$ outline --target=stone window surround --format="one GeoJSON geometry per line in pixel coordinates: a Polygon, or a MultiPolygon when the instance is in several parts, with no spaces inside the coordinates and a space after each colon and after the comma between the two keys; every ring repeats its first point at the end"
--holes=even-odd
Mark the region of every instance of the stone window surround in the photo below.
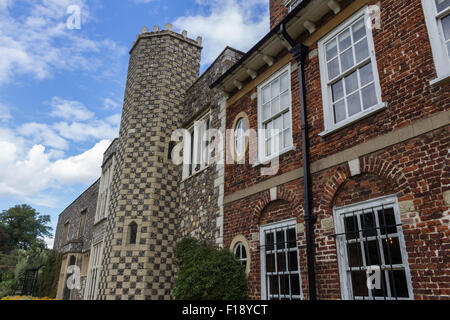
{"type": "Polygon", "coordinates": [[[450,11],[450,8],[444,9],[439,15],[437,12],[434,0],[422,0],[422,4],[425,17],[425,20],[428,32],[433,55],[434,62],[437,75],[437,78],[430,82],[431,85],[437,85],[450,79],[450,59],[444,44],[440,20],[448,15],[450,11]]]}
{"type": "Polygon", "coordinates": [[[245,158],[248,149],[249,143],[249,139],[247,135],[246,139],[245,146],[243,151],[239,158],[235,149],[235,133],[236,127],[239,121],[239,120],[243,119],[246,123],[247,130],[249,130],[250,126],[250,124],[248,116],[245,112],[240,112],[235,118],[235,119],[232,126],[233,134],[231,141],[230,140],[231,153],[234,161],[238,162],[245,158]]]}
{"type": "Polygon", "coordinates": [[[234,255],[234,250],[236,245],[240,243],[242,243],[242,244],[245,249],[247,254],[246,269],[246,274],[248,278],[248,274],[249,275],[251,267],[251,255],[250,246],[248,240],[242,235],[236,235],[238,236],[234,237],[230,245],[230,250],[234,255]]]}
{"type": "MultiPolygon", "coordinates": [[[[378,104],[367,109],[336,124],[334,120],[332,100],[331,87],[328,81],[325,51],[325,44],[339,35],[342,31],[350,26],[363,16],[367,22],[370,18],[368,8],[369,7],[365,6],[348,18],[340,25],[334,29],[324,37],[318,41],[319,60],[321,80],[323,106],[324,122],[325,130],[318,135],[323,137],[374,114],[386,108],[386,104],[382,102],[380,80],[378,72],[377,61],[375,52],[373,36],[371,30],[366,27],[367,39],[369,50],[369,58],[372,65],[372,70],[378,104]]],[[[361,66],[356,65],[348,70],[358,71],[361,66]]],[[[340,75],[350,74],[350,72],[346,71],[340,75]]]]}
{"type": "MultiPolygon", "coordinates": [[[[193,171],[190,175],[189,172],[189,165],[187,165],[183,164],[182,182],[183,182],[197,175],[205,170],[210,167],[210,164],[201,164],[200,170],[196,171],[195,171],[193,167],[193,171]]],[[[196,126],[197,123],[209,117],[210,124],[211,126],[212,120],[212,116],[210,108],[206,108],[208,109],[198,117],[186,130],[190,131],[195,130],[196,126]]],[[[194,133],[194,142],[190,143],[195,144],[196,140],[197,138],[198,140],[197,134],[194,133]]],[[[196,149],[194,144],[194,153],[196,152],[196,149]]],[[[189,150],[189,155],[191,152],[191,150],[189,150]]]]}

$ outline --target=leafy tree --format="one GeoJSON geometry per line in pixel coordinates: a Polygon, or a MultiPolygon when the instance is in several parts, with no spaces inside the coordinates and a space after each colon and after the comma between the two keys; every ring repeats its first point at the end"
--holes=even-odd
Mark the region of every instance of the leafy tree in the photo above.
{"type": "Polygon", "coordinates": [[[175,286],[174,295],[177,300],[242,300],[247,298],[247,281],[244,267],[237,261],[229,250],[225,249],[217,249],[204,242],[201,242],[191,238],[187,238],[178,243],[175,249],[175,255],[177,259],[179,270],[175,286]]]}
{"type": "Polygon", "coordinates": [[[26,205],[18,205],[0,213],[0,226],[6,236],[1,236],[1,245],[6,253],[11,252],[14,248],[26,250],[30,248],[39,238],[46,236],[50,236],[52,228],[48,225],[50,222],[50,215],[42,215],[30,206],[26,205]]]}

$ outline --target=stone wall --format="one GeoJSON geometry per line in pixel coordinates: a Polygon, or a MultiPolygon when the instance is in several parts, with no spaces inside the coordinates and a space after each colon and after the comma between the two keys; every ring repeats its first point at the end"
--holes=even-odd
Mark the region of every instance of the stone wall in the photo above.
{"type": "Polygon", "coordinates": [[[168,151],[172,131],[181,127],[183,120],[181,114],[181,107],[186,91],[197,79],[200,65],[201,43],[171,31],[171,26],[167,25],[162,32],[156,27],[152,33],[144,28],[139,36],[130,53],[130,60],[114,174],[110,207],[110,215],[107,222],[104,254],[99,289],[99,299],[117,300],[148,299],[171,299],[174,276],[173,265],[173,249],[177,223],[179,169],[168,160],[168,151]],[[130,244],[128,229],[131,222],[138,223],[137,244],[130,244]]]}

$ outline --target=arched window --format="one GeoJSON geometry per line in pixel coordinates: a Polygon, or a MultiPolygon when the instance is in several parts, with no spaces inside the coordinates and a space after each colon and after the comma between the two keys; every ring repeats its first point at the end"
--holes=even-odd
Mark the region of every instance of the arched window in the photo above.
{"type": "Polygon", "coordinates": [[[237,261],[238,260],[245,268],[247,264],[247,254],[246,249],[242,242],[239,242],[235,245],[234,250],[234,255],[237,261]]]}
{"type": "Polygon", "coordinates": [[[246,142],[246,136],[247,126],[246,122],[244,118],[240,118],[237,122],[236,124],[235,131],[235,149],[237,157],[241,157],[244,152],[245,152],[246,142]]]}
{"type": "Polygon", "coordinates": [[[138,226],[136,222],[131,222],[129,226],[129,244],[136,244],[137,236],[137,234],[138,226]]]}

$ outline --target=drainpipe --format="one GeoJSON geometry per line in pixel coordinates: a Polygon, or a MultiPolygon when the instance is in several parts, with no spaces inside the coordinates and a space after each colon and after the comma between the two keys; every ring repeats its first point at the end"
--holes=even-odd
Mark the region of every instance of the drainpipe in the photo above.
{"type": "Polygon", "coordinates": [[[287,32],[284,24],[280,24],[280,33],[292,47],[289,51],[298,64],[298,71],[300,94],[300,103],[302,119],[302,147],[304,178],[304,194],[305,226],[307,250],[308,277],[309,287],[309,292],[310,300],[317,300],[314,260],[314,243],[313,239],[314,227],[317,218],[313,213],[313,208],[311,192],[312,188],[312,184],[310,168],[309,128],[307,123],[306,100],[305,69],[305,62],[308,51],[308,47],[307,47],[301,43],[296,43],[287,32]]]}

